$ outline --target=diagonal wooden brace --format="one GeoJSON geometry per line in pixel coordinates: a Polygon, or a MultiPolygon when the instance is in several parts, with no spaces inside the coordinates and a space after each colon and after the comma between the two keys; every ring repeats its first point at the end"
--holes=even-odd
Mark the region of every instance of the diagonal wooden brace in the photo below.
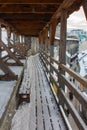
{"type": "Polygon", "coordinates": [[[14,61],[18,64],[16,65],[22,66],[23,64],[23,62],[22,64],[18,58],[16,58],[16,57],[11,51],[7,46],[6,48],[6,46],[2,40],[0,40],[0,46],[4,48],[7,52],[9,56],[10,57],[14,60],[16,60],[14,61]]]}
{"type": "Polygon", "coordinates": [[[0,58],[0,67],[5,74],[4,76],[0,76],[0,79],[3,80],[16,80],[18,76],[13,73],[9,68],[10,67],[6,66],[6,65],[0,58]]]}
{"type": "MultiPolygon", "coordinates": [[[[23,53],[23,49],[21,49],[22,45],[21,43],[20,46],[21,47],[11,44],[10,42],[10,47],[14,48],[15,51],[21,58],[25,58],[27,53],[25,54],[23,53]]],[[[25,52],[27,51],[26,49],[25,52]]]]}

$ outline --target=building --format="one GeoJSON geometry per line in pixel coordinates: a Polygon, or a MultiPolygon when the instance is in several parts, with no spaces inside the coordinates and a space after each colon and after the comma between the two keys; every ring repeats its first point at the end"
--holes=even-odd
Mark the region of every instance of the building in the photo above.
{"type": "Polygon", "coordinates": [[[71,30],[68,34],[68,36],[76,36],[79,40],[80,43],[83,43],[81,42],[87,40],[87,31],[85,31],[81,29],[75,29],[71,30]]]}

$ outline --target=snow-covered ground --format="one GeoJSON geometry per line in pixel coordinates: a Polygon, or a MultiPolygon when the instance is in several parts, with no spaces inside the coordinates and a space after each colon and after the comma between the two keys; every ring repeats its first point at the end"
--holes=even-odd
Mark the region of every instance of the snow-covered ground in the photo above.
{"type": "MultiPolygon", "coordinates": [[[[3,112],[4,112],[8,102],[10,98],[12,92],[16,84],[16,80],[14,81],[0,81],[0,119],[2,116],[3,112]]],[[[23,66],[10,66],[9,68],[17,75],[19,76],[23,68],[23,66]]],[[[2,70],[0,70],[0,75],[4,74],[2,70]]]]}
{"type": "Polygon", "coordinates": [[[16,83],[16,81],[0,81],[0,118],[1,118],[3,113],[5,110],[7,103],[9,100],[14,87],[16,83]]]}
{"type": "MultiPolygon", "coordinates": [[[[2,116],[3,112],[4,112],[6,107],[9,100],[14,87],[15,87],[16,83],[16,79],[15,81],[0,81],[0,119],[2,116]]],[[[23,66],[10,66],[9,68],[17,75],[19,76],[23,68],[23,66]]],[[[3,28],[2,33],[2,40],[7,46],[8,41],[7,40],[7,33],[3,28]]],[[[8,53],[5,51],[3,51],[1,55],[2,55],[2,57],[6,56],[8,53]]],[[[4,75],[4,73],[0,68],[0,75],[4,75]]],[[[10,62],[11,60],[11,63],[14,63],[15,61],[11,59],[7,62],[10,62]]],[[[25,63],[25,60],[21,60],[22,63],[25,63]]]]}

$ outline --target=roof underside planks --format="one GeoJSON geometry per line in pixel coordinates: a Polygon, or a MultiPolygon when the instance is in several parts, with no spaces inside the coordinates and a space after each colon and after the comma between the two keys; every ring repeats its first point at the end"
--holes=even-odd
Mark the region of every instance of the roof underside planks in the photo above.
{"type": "Polygon", "coordinates": [[[62,9],[64,9],[68,11],[68,15],[72,13],[73,11],[78,10],[82,2],[82,0],[50,0],[0,0],[0,18],[6,21],[12,27],[18,32],[23,35],[38,36],[40,31],[51,21],[51,23],[54,18],[60,20],[61,12],[62,9]]]}

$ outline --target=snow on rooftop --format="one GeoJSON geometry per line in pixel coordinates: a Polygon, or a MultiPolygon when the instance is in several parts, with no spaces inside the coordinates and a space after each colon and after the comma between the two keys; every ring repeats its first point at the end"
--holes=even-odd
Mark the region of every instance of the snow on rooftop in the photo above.
{"type": "Polygon", "coordinates": [[[80,68],[80,74],[83,78],[84,77],[87,75],[87,50],[86,50],[84,51],[83,51],[78,55],[80,68]]]}
{"type": "MultiPolygon", "coordinates": [[[[70,38],[68,36],[66,40],[75,41],[79,41],[79,39],[77,38],[70,38]]],[[[56,40],[60,40],[60,38],[59,37],[55,37],[56,40]]]]}

